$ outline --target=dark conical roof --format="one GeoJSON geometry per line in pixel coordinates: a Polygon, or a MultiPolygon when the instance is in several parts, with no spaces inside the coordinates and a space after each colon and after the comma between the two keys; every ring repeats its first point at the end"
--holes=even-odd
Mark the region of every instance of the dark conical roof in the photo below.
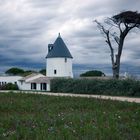
{"type": "Polygon", "coordinates": [[[50,44],[51,48],[48,52],[47,56],[45,57],[48,58],[60,57],[73,58],[67,47],[64,42],[60,35],[59,33],[59,35],[55,42],[53,43],[55,44],[50,44]]]}

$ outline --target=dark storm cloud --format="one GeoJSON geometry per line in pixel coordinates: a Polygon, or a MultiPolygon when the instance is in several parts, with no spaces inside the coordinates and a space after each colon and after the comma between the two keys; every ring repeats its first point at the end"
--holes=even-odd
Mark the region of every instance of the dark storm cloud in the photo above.
{"type": "MultiPolygon", "coordinates": [[[[12,1],[4,0],[6,1],[0,0],[0,61],[0,65],[5,69],[12,66],[16,66],[28,68],[29,67],[44,67],[45,63],[45,58],[47,51],[47,44],[54,42],[56,38],[58,33],[60,32],[66,44],[70,50],[74,58],[74,63],[85,66],[93,66],[100,69],[100,68],[105,70],[110,69],[110,51],[107,45],[105,44],[104,39],[93,20],[97,19],[101,22],[105,17],[109,17],[120,12],[124,10],[139,10],[140,2],[136,0],[130,1],[126,0],[120,1],[122,0],[106,0],[100,1],[94,0],[86,0],[86,2],[83,0],[50,0],[52,1],[44,0],[16,0],[12,1]]],[[[134,66],[140,65],[139,62],[139,53],[140,49],[139,45],[140,43],[139,39],[140,35],[140,31],[135,33],[131,33],[126,40],[124,47],[122,62],[124,64],[130,64],[134,66]]],[[[1,67],[0,71],[2,71],[1,67]]]]}

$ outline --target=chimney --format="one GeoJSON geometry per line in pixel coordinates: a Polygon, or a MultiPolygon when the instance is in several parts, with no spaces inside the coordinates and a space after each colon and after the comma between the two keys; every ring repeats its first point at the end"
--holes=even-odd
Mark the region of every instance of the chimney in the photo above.
{"type": "Polygon", "coordinates": [[[61,36],[59,32],[58,36],[60,39],[61,36]]]}
{"type": "Polygon", "coordinates": [[[53,44],[48,44],[48,52],[50,52],[53,48],[53,44]]]}

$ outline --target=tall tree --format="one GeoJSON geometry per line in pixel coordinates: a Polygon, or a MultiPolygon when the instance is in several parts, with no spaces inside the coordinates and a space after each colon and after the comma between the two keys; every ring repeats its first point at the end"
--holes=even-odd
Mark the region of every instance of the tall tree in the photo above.
{"type": "Polygon", "coordinates": [[[108,45],[110,49],[111,55],[112,69],[113,73],[113,77],[115,78],[119,78],[120,68],[120,62],[123,48],[124,42],[125,39],[128,34],[131,30],[135,28],[139,28],[140,30],[140,13],[139,13],[136,11],[125,11],[118,14],[111,17],[112,18],[107,18],[104,22],[104,24],[102,24],[96,20],[94,21],[97,23],[98,27],[101,31],[103,34],[105,38],[105,41],[108,45]]]}

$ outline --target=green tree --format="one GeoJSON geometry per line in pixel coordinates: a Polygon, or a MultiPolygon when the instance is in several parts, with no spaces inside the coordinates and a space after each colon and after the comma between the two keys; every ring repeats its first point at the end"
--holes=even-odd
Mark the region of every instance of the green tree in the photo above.
{"type": "Polygon", "coordinates": [[[20,75],[24,74],[25,71],[23,69],[17,68],[13,67],[15,68],[11,68],[9,69],[4,73],[11,75],[20,75]]]}
{"type": "Polygon", "coordinates": [[[44,75],[46,75],[46,69],[42,69],[38,72],[44,75]]]}
{"type": "Polygon", "coordinates": [[[107,18],[104,22],[104,24],[102,24],[96,20],[94,21],[96,22],[98,26],[105,38],[105,41],[108,45],[110,49],[111,55],[112,66],[113,76],[115,78],[119,78],[120,68],[120,62],[123,48],[124,42],[125,39],[128,34],[132,29],[136,28],[140,29],[140,13],[132,11],[124,11],[110,18],[107,18]],[[117,46],[116,48],[114,47],[117,46]],[[115,41],[115,45],[114,43],[115,41]]]}
{"type": "Polygon", "coordinates": [[[25,70],[18,68],[15,67],[13,68],[8,69],[5,73],[9,75],[18,75],[25,76],[29,75],[33,73],[37,73],[37,71],[31,70],[25,70]]]}
{"type": "Polygon", "coordinates": [[[23,72],[25,73],[21,76],[26,76],[32,74],[33,73],[37,73],[37,71],[31,70],[27,70],[23,72]]]}
{"type": "Polygon", "coordinates": [[[84,73],[80,74],[80,77],[89,77],[92,76],[90,77],[95,76],[104,76],[106,75],[102,72],[97,70],[91,70],[93,71],[88,71],[84,73]]]}

